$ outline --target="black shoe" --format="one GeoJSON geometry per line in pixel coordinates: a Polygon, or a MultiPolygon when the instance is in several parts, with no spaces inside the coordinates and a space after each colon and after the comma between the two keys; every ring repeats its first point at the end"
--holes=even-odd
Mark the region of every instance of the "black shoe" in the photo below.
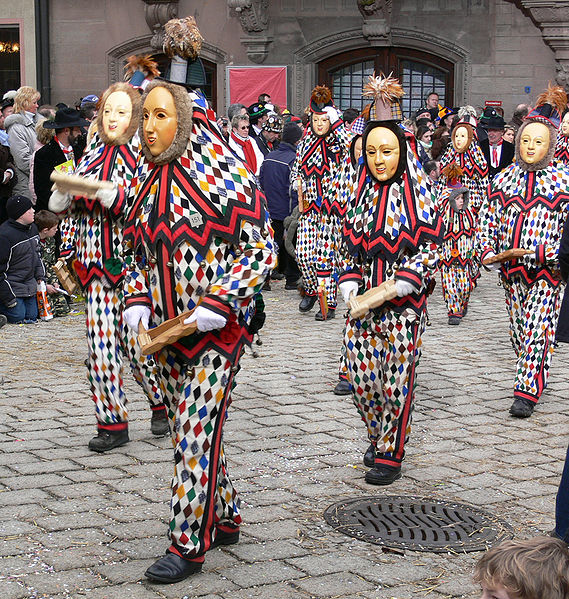
{"type": "Polygon", "coordinates": [[[212,549],[219,546],[225,546],[232,545],[238,543],[240,533],[238,528],[231,532],[228,532],[221,529],[217,529],[215,538],[211,546],[212,549]]]}
{"type": "Polygon", "coordinates": [[[299,287],[298,281],[287,281],[285,284],[284,289],[287,290],[298,290],[298,285],[299,287]]]}
{"type": "Polygon", "coordinates": [[[307,296],[304,296],[299,305],[299,311],[302,312],[306,312],[310,311],[313,307],[317,300],[317,296],[315,295],[311,296],[305,295],[307,296]]]}
{"type": "Polygon", "coordinates": [[[368,484],[385,486],[391,484],[396,480],[401,479],[401,467],[396,468],[380,465],[376,465],[365,474],[365,480],[368,484]]]}
{"type": "Polygon", "coordinates": [[[201,571],[202,567],[202,563],[184,559],[176,554],[168,552],[165,556],[158,560],[146,570],[144,575],[152,581],[163,583],[171,583],[180,582],[189,576],[201,571]]]}
{"type": "Polygon", "coordinates": [[[373,468],[375,463],[375,446],[372,444],[370,444],[365,453],[363,458],[363,462],[366,467],[373,468]]]}
{"type": "Polygon", "coordinates": [[[4,315],[0,314],[0,328],[1,328],[7,324],[7,317],[4,315]]]}
{"type": "Polygon", "coordinates": [[[88,449],[101,453],[122,446],[129,442],[128,429],[117,431],[111,431],[100,429],[97,436],[93,437],[88,444],[88,449]]]}
{"type": "Polygon", "coordinates": [[[152,411],[151,424],[151,432],[154,436],[161,437],[166,436],[169,432],[169,426],[167,414],[165,409],[161,409],[152,411]]]}
{"type": "Polygon", "coordinates": [[[271,291],[270,279],[266,278],[264,285],[263,283],[262,291],[271,291]]]}
{"type": "Polygon", "coordinates": [[[351,394],[351,387],[349,381],[346,379],[340,379],[333,391],[335,395],[343,396],[351,394]]]}
{"type": "Polygon", "coordinates": [[[520,418],[527,418],[531,416],[535,408],[535,404],[529,400],[524,398],[515,399],[509,410],[510,414],[515,417],[520,418]]]}
{"type": "Polygon", "coordinates": [[[274,271],[270,274],[270,278],[273,280],[283,280],[285,277],[285,275],[279,272],[275,271],[274,271]]]}
{"type": "Polygon", "coordinates": [[[320,309],[319,311],[318,311],[315,316],[315,320],[319,321],[330,320],[335,318],[335,308],[329,308],[328,311],[326,319],[324,317],[320,309]]]}
{"type": "Polygon", "coordinates": [[[448,324],[451,325],[459,325],[461,322],[461,316],[451,315],[448,318],[448,324]]]}

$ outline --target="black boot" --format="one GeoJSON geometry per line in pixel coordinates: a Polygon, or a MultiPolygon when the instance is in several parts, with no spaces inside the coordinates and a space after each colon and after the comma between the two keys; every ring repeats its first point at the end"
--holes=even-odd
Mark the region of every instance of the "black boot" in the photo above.
{"type": "Polygon", "coordinates": [[[401,478],[401,467],[393,467],[377,464],[365,474],[365,480],[368,484],[385,486],[391,484],[397,479],[401,478]]]}
{"type": "Polygon", "coordinates": [[[364,455],[363,460],[364,465],[370,468],[373,468],[375,463],[375,454],[376,452],[374,444],[370,444],[366,451],[364,455]]]}
{"type": "Polygon", "coordinates": [[[340,396],[349,395],[351,394],[351,388],[350,384],[348,380],[343,378],[339,380],[339,381],[335,388],[334,387],[333,393],[340,396]]]}
{"type": "Polygon", "coordinates": [[[456,315],[450,315],[448,318],[448,324],[451,325],[460,325],[461,321],[461,317],[456,315]]]}
{"type": "Polygon", "coordinates": [[[335,308],[330,308],[329,307],[327,315],[325,319],[320,309],[315,316],[315,320],[319,321],[330,320],[335,318],[335,312],[336,312],[335,308]]]}
{"type": "Polygon", "coordinates": [[[301,301],[299,305],[299,311],[302,312],[307,312],[311,310],[316,302],[317,298],[316,294],[312,296],[306,295],[305,295],[301,301]]]}
{"type": "Polygon", "coordinates": [[[164,557],[158,560],[145,571],[145,576],[154,582],[167,583],[172,583],[179,582],[191,575],[200,572],[202,568],[202,562],[190,561],[183,558],[174,553],[167,553],[164,557]]]}
{"type": "Polygon", "coordinates": [[[212,549],[219,546],[226,546],[238,543],[240,533],[238,528],[232,531],[228,531],[218,528],[216,531],[216,535],[214,540],[211,546],[212,549]]]}
{"type": "Polygon", "coordinates": [[[515,417],[520,418],[527,418],[531,416],[534,410],[536,404],[527,399],[523,398],[518,398],[514,400],[514,401],[509,410],[510,414],[515,417]]]}
{"type": "Polygon", "coordinates": [[[169,432],[169,427],[167,414],[165,409],[161,409],[159,410],[153,410],[151,420],[151,432],[154,436],[161,437],[166,436],[169,432]]]}
{"type": "Polygon", "coordinates": [[[99,429],[98,434],[89,441],[88,447],[90,450],[102,453],[123,445],[129,442],[128,428],[118,431],[114,431],[99,429]]]}

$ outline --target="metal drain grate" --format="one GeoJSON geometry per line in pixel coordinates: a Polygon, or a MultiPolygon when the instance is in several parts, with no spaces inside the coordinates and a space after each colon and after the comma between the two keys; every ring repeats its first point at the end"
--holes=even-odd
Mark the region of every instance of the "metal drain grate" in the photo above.
{"type": "Polygon", "coordinates": [[[506,523],[474,507],[459,503],[428,500],[416,497],[380,497],[374,496],[347,500],[331,506],[324,513],[325,520],[337,531],[362,540],[387,547],[410,550],[436,552],[458,551],[465,552],[486,550],[490,546],[506,538],[512,538],[512,528],[506,523]]]}

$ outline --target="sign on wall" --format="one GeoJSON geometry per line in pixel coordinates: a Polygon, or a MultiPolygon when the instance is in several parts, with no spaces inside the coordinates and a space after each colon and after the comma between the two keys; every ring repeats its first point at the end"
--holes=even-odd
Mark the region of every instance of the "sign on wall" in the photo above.
{"type": "Polygon", "coordinates": [[[244,67],[227,67],[227,77],[228,105],[237,102],[249,106],[257,101],[260,94],[265,93],[270,94],[272,103],[284,109],[287,105],[287,66],[244,67]]]}

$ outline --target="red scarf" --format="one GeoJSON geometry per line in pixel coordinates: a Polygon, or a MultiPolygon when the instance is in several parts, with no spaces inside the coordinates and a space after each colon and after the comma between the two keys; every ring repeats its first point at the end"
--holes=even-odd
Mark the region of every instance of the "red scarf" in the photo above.
{"type": "Polygon", "coordinates": [[[245,161],[247,165],[253,173],[257,173],[257,157],[254,149],[252,143],[251,138],[243,139],[232,130],[231,137],[234,141],[237,144],[241,147],[244,155],[245,161]]]}

